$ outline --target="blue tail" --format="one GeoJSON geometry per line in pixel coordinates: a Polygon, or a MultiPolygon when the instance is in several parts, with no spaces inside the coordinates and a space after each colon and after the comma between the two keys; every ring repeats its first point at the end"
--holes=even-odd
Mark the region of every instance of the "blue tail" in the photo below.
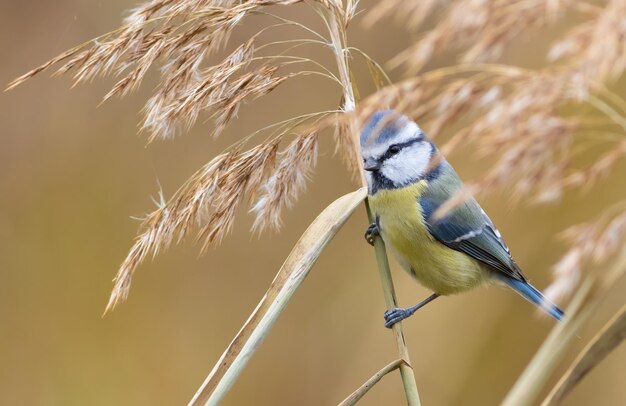
{"type": "Polygon", "coordinates": [[[561,309],[551,302],[538,290],[529,283],[508,277],[504,277],[500,279],[511,288],[527,300],[539,307],[557,320],[561,321],[565,313],[561,309]]]}

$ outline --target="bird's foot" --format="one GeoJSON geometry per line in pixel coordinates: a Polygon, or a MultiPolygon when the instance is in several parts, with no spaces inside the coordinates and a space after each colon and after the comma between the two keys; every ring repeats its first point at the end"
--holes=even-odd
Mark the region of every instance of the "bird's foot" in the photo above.
{"type": "Polygon", "coordinates": [[[415,310],[412,308],[407,309],[399,308],[394,308],[389,310],[384,313],[385,325],[386,328],[392,328],[393,325],[409,317],[414,314],[415,310]]]}
{"type": "Polygon", "coordinates": [[[372,223],[367,229],[364,236],[366,240],[369,244],[373,246],[375,241],[375,238],[380,235],[380,232],[378,227],[376,223],[372,223]]]}
{"type": "Polygon", "coordinates": [[[385,312],[384,315],[385,323],[385,327],[390,328],[396,323],[409,317],[422,307],[439,297],[439,293],[433,293],[428,297],[414,306],[406,309],[398,308],[394,308],[385,312]]]}

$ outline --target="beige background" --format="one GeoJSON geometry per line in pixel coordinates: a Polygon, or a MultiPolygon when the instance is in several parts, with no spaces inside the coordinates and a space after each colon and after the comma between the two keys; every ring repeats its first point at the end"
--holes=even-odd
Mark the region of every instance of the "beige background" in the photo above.
{"type": "MultiPolygon", "coordinates": [[[[128,302],[104,319],[100,317],[111,287],[111,279],[132,243],[138,223],[130,218],[149,211],[160,182],[167,195],[232,140],[278,118],[337,105],[340,94],[336,88],[318,79],[293,81],[260,103],[249,105],[221,139],[212,141],[206,124],[179,138],[146,146],[146,137],[136,134],[140,107],[155,82],[148,80],[138,94],[96,108],[111,79],[71,89],[69,78],[51,79],[43,74],[12,92],[0,94],[0,353],[0,404],[55,405],[128,405],[185,404],[261,297],[294,242],[317,213],[334,198],[355,188],[333,150],[327,133],[313,182],[295,209],[286,214],[284,231],[259,238],[249,236],[250,217],[242,211],[233,234],[217,249],[198,259],[198,247],[188,242],[141,266],[128,302]]],[[[362,237],[366,222],[363,210],[359,210],[328,248],[224,404],[303,405],[330,405],[338,402],[382,366],[396,357],[391,333],[382,327],[384,306],[373,253],[362,237]]],[[[422,398],[425,405],[492,405],[503,397],[554,323],[537,317],[532,307],[507,290],[492,288],[437,301],[404,324],[422,398]]],[[[135,2],[59,0],[23,1],[0,1],[0,85],[74,45],[117,27],[123,12],[135,2]]],[[[554,236],[566,225],[587,219],[623,195],[624,164],[611,178],[587,195],[571,194],[560,204],[542,207],[510,206],[504,193],[483,199],[484,206],[502,231],[518,261],[535,284],[543,289],[550,280],[549,267],[565,249],[554,236]]],[[[626,405],[626,346],[622,346],[574,391],[565,405],[626,405]]],[[[370,30],[356,23],[350,29],[352,43],[384,62],[409,43],[412,37],[394,23],[388,21],[370,30]]],[[[568,363],[623,300],[626,284],[622,281],[619,291],[609,298],[566,356],[568,363]]],[[[398,376],[388,376],[363,400],[362,405],[403,404],[403,396],[398,376]]],[[[505,56],[507,61],[537,67],[545,62],[530,39],[514,44],[505,56]]],[[[428,295],[393,263],[400,303],[408,306],[428,295]]],[[[463,155],[449,157],[463,178],[479,177],[485,168],[463,155]]],[[[309,22],[311,13],[306,7],[296,7],[288,13],[309,22]]],[[[252,22],[232,37],[234,44],[256,30],[252,22]]],[[[541,32],[541,44],[554,33],[541,32]]],[[[360,91],[365,95],[372,89],[365,85],[360,91]]],[[[313,53],[327,59],[325,50],[313,53]]]]}

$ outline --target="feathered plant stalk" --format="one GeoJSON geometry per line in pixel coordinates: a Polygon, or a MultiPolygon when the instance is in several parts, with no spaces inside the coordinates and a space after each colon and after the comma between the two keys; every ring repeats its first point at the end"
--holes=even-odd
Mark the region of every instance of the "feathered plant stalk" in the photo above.
{"type": "MultiPolygon", "coordinates": [[[[338,15],[329,15],[329,21],[331,40],[338,66],[340,79],[343,86],[344,111],[348,113],[354,112],[356,104],[347,58],[348,52],[344,30],[340,30],[338,15]]],[[[420,406],[420,400],[405,338],[402,329],[402,323],[396,323],[392,328],[400,358],[403,362],[399,366],[407,403],[411,406],[420,406]]],[[[388,309],[397,307],[395,292],[384,242],[381,237],[376,237],[374,246],[386,305],[388,309]]],[[[348,119],[348,132],[351,136],[353,155],[358,163],[359,173],[363,174],[362,163],[360,156],[359,129],[358,122],[349,114],[348,119]]],[[[374,221],[374,217],[366,200],[365,207],[369,224],[374,221]]],[[[362,174],[361,179],[363,186],[367,186],[362,174]]]]}

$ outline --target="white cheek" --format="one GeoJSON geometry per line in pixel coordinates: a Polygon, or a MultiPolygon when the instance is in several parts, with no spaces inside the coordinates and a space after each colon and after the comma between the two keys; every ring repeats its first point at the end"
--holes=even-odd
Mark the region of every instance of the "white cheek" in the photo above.
{"type": "Polygon", "coordinates": [[[431,152],[429,145],[424,143],[412,148],[408,148],[402,151],[394,157],[387,159],[381,169],[383,175],[392,181],[396,184],[407,184],[423,176],[427,169],[430,159],[431,152]]]}

